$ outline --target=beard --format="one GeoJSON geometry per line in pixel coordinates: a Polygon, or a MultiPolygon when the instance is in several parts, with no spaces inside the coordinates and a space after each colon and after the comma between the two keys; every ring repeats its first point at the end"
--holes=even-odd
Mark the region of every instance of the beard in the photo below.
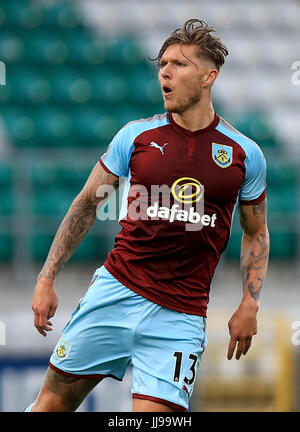
{"type": "Polygon", "coordinates": [[[177,98],[174,102],[170,101],[165,101],[165,108],[168,112],[173,113],[179,114],[179,115],[183,114],[183,113],[196,105],[200,102],[202,95],[202,90],[199,85],[199,87],[196,91],[192,92],[190,96],[188,95],[183,96],[185,97],[177,98]]]}

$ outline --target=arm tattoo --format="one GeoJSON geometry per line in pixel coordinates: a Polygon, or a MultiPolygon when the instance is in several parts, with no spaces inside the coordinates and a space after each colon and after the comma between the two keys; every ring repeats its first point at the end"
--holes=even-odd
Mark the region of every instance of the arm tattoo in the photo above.
{"type": "Polygon", "coordinates": [[[265,220],[266,208],[266,204],[265,199],[263,202],[257,205],[253,205],[252,210],[253,208],[253,214],[256,216],[260,215],[261,213],[264,217],[264,222],[265,220]]]}
{"type": "Polygon", "coordinates": [[[268,262],[269,252],[269,241],[268,232],[266,228],[266,204],[264,200],[262,203],[252,206],[252,215],[251,211],[243,209],[243,205],[239,209],[241,226],[245,234],[247,234],[243,243],[241,261],[241,271],[243,282],[244,292],[247,287],[249,293],[254,300],[259,300],[265,277],[268,262]]]}
{"type": "MultiPolygon", "coordinates": [[[[245,233],[249,232],[250,224],[249,218],[243,206],[239,206],[240,224],[242,229],[245,233]]],[[[258,217],[263,216],[263,223],[267,222],[266,221],[266,203],[264,200],[263,202],[257,205],[252,205],[252,210],[254,217],[258,217]]]]}
{"type": "MultiPolygon", "coordinates": [[[[241,265],[241,269],[242,277],[245,290],[247,282],[250,281],[251,273],[259,272],[259,276],[255,277],[258,282],[258,286],[254,289],[254,282],[253,280],[249,283],[248,288],[249,294],[256,300],[258,300],[263,286],[264,280],[264,270],[266,263],[268,260],[268,244],[265,233],[260,233],[256,240],[256,246],[251,250],[250,255],[246,263],[241,265]]],[[[241,260],[243,262],[244,258],[243,256],[241,260]]],[[[253,279],[254,274],[251,278],[253,279]]]]}
{"type": "Polygon", "coordinates": [[[263,285],[264,280],[261,278],[256,278],[261,282],[257,290],[255,290],[252,282],[249,284],[248,289],[249,292],[251,296],[254,300],[258,300],[260,299],[260,295],[263,285]]]}

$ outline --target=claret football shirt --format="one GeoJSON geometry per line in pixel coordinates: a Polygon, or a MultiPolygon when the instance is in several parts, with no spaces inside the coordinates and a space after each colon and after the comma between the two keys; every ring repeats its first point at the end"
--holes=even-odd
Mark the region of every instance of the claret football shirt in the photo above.
{"type": "Polygon", "coordinates": [[[191,132],[178,125],[169,112],[146,119],[130,122],[119,131],[99,161],[105,170],[125,179],[119,222],[122,228],[116,237],[115,244],[104,265],[111,274],[128,288],[151,301],[167,308],[193,315],[206,316],[210,286],[216,267],[229,239],[235,204],[258,204],[265,199],[266,162],[257,144],[239,132],[216,114],[211,124],[202,130],[191,132]]]}

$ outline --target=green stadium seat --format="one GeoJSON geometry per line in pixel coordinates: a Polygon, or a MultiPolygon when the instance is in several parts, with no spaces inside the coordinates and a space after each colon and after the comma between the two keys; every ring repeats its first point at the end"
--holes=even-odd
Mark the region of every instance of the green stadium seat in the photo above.
{"type": "Polygon", "coordinates": [[[3,119],[9,135],[13,138],[13,142],[16,146],[25,147],[31,146],[36,133],[36,125],[34,120],[29,112],[25,109],[20,107],[9,105],[3,105],[1,114],[3,119]]]}
{"type": "Polygon", "coordinates": [[[0,232],[0,261],[2,262],[6,262],[11,260],[13,256],[13,252],[14,242],[13,237],[12,235],[5,232],[0,232]]]}
{"type": "Polygon", "coordinates": [[[110,245],[111,239],[104,235],[100,235],[93,232],[90,232],[85,238],[82,242],[77,250],[71,259],[73,261],[86,261],[88,262],[96,259],[100,261],[104,261],[106,259],[107,255],[110,250],[110,245]]]}
{"type": "Polygon", "coordinates": [[[267,166],[267,180],[268,184],[272,185],[272,187],[278,187],[283,185],[287,187],[296,185],[299,177],[297,165],[293,162],[283,159],[285,158],[278,159],[273,158],[269,158],[267,166]]]}
{"type": "Polygon", "coordinates": [[[74,102],[71,97],[71,92],[72,84],[80,78],[80,74],[73,69],[69,67],[63,66],[65,67],[61,67],[53,68],[48,72],[47,77],[49,85],[51,89],[52,97],[52,101],[57,104],[59,103],[66,102],[72,103],[74,102]]]}
{"type": "MultiPolygon", "coordinates": [[[[10,83],[6,81],[6,85],[2,86],[0,86],[0,105],[3,106],[7,104],[12,102],[12,89],[10,83]]],[[[2,108],[1,109],[2,111],[2,108]]]]}
{"type": "Polygon", "coordinates": [[[73,3],[63,2],[57,2],[47,7],[46,13],[44,13],[43,20],[42,24],[50,26],[55,29],[59,29],[61,28],[66,29],[70,29],[74,30],[76,29],[80,29],[82,25],[82,21],[80,9],[73,3]]]}
{"type": "Polygon", "coordinates": [[[58,169],[56,163],[51,161],[47,161],[37,160],[32,167],[30,172],[32,184],[34,188],[42,188],[57,184],[58,169]]]}
{"type": "Polygon", "coordinates": [[[41,74],[34,69],[25,67],[21,69],[16,69],[10,73],[8,78],[11,88],[12,95],[11,95],[13,103],[28,103],[30,104],[46,102],[50,99],[51,91],[49,84],[46,79],[43,78],[41,74]]]}
{"type": "Polygon", "coordinates": [[[6,6],[4,10],[5,12],[5,22],[11,25],[17,26],[21,29],[30,29],[35,28],[41,25],[44,11],[42,7],[36,3],[31,3],[27,1],[22,0],[18,1],[11,0],[6,6]]]}
{"type": "Polygon", "coordinates": [[[57,172],[57,184],[66,186],[71,187],[73,191],[76,189],[83,187],[93,167],[94,166],[82,166],[78,164],[74,164],[71,160],[67,167],[58,167],[57,172]]]}
{"type": "MultiPolygon", "coordinates": [[[[269,228],[270,234],[270,259],[279,260],[288,260],[293,259],[297,256],[298,246],[299,241],[297,237],[297,233],[292,229],[269,228]]],[[[240,260],[241,243],[242,233],[237,231],[233,231],[226,250],[224,254],[227,259],[232,260],[240,260]]]]}
{"type": "Polygon", "coordinates": [[[156,75],[156,71],[145,67],[143,68],[140,67],[131,72],[128,77],[129,91],[129,97],[133,102],[142,103],[156,103],[154,104],[162,103],[162,96],[158,80],[156,75]]]}
{"type": "MultiPolygon", "coordinates": [[[[67,188],[61,187],[55,187],[46,187],[34,192],[32,202],[32,212],[37,215],[64,216],[76,195],[74,191],[67,188]]],[[[77,193],[80,191],[78,189],[77,193]]]]}
{"type": "Polygon", "coordinates": [[[25,45],[23,40],[21,36],[17,34],[12,30],[11,31],[1,30],[0,35],[0,59],[6,64],[11,64],[16,63],[22,61],[25,55],[25,45]]]}
{"type": "Polygon", "coordinates": [[[74,121],[75,136],[79,143],[85,142],[85,147],[96,147],[100,149],[106,148],[108,143],[119,129],[116,115],[111,115],[109,110],[101,109],[91,106],[86,107],[78,107],[78,109],[74,109],[72,113],[74,121]]]}
{"type": "Polygon", "coordinates": [[[34,260],[40,261],[44,261],[47,257],[50,248],[55,235],[47,234],[36,233],[30,237],[30,245],[31,255],[34,260]]]}
{"type": "Polygon", "coordinates": [[[63,64],[68,58],[68,48],[66,42],[58,35],[54,32],[48,31],[42,31],[39,30],[35,31],[31,31],[26,34],[25,42],[26,44],[26,58],[29,61],[40,64],[48,63],[53,64],[63,64]]]}
{"type": "Polygon", "coordinates": [[[5,190],[0,192],[0,216],[5,215],[12,215],[14,210],[14,197],[12,188],[8,188],[5,190]]]}
{"type": "Polygon", "coordinates": [[[107,44],[107,61],[112,64],[117,64],[126,67],[126,65],[131,65],[135,66],[141,64],[146,64],[145,56],[144,52],[141,48],[141,46],[134,37],[123,35],[119,36],[116,36],[114,40],[110,38],[107,44]]]}
{"type": "Polygon", "coordinates": [[[13,183],[13,168],[10,162],[2,161],[0,163],[0,216],[12,215],[14,210],[14,204],[13,183]]]}
{"type": "Polygon", "coordinates": [[[285,159],[281,159],[269,158],[267,170],[267,184],[268,206],[268,210],[269,214],[280,213],[294,215],[299,209],[299,201],[298,194],[299,196],[298,177],[298,171],[296,165],[285,159]]]}
{"type": "Polygon", "coordinates": [[[46,146],[61,147],[68,146],[69,143],[72,142],[74,130],[73,118],[72,117],[67,109],[63,110],[56,106],[51,106],[53,107],[47,105],[45,108],[37,110],[32,113],[36,121],[36,132],[40,145],[46,146]]]}
{"type": "Polygon", "coordinates": [[[101,147],[105,149],[106,148],[108,143],[112,140],[116,133],[118,132],[119,128],[118,120],[114,117],[111,115],[104,115],[99,118],[94,127],[94,130],[96,134],[99,139],[99,143],[98,144],[102,143],[101,147]]]}
{"type": "Polygon", "coordinates": [[[74,199],[83,187],[90,173],[92,167],[81,166],[70,161],[67,167],[57,166],[51,162],[40,162],[32,168],[31,175],[33,190],[32,210],[35,214],[46,215],[63,216],[66,212],[74,199]]]}
{"type": "MultiPolygon", "coordinates": [[[[105,260],[110,249],[110,244],[106,236],[97,235],[90,232],[84,239],[72,257],[71,256],[70,262],[90,262],[94,260],[104,261],[105,260]]],[[[44,261],[47,256],[53,240],[55,234],[48,234],[35,232],[30,238],[31,248],[31,252],[34,259],[40,261],[44,261]]]]}
{"type": "Polygon", "coordinates": [[[82,187],[87,179],[92,167],[88,167],[84,165],[81,165],[70,160],[66,166],[59,166],[54,162],[49,162],[39,161],[31,170],[31,178],[33,183],[33,187],[38,190],[41,190],[47,187],[51,187],[53,186],[58,187],[62,186],[66,188],[69,187],[73,190],[75,188],[82,187]]]}
{"type": "Polygon", "coordinates": [[[290,260],[296,258],[298,250],[299,238],[298,240],[297,233],[292,229],[282,229],[276,228],[276,230],[270,230],[270,259],[277,260],[290,260]]]}
{"type": "Polygon", "coordinates": [[[115,71],[101,69],[89,75],[89,79],[92,86],[92,96],[93,100],[107,104],[111,104],[112,107],[117,104],[121,104],[128,105],[128,100],[130,97],[130,93],[126,76],[123,76],[115,71]]]}
{"type": "Polygon", "coordinates": [[[0,189],[3,190],[3,188],[8,186],[12,184],[13,180],[13,170],[12,163],[9,161],[1,160],[0,163],[0,189]]]}
{"type": "Polygon", "coordinates": [[[293,187],[287,187],[283,185],[279,187],[273,187],[270,185],[267,190],[268,208],[268,214],[280,213],[285,214],[295,215],[299,208],[298,190],[297,185],[293,185],[293,187]]]}
{"type": "Polygon", "coordinates": [[[64,35],[64,39],[67,44],[69,52],[69,60],[72,64],[76,64],[77,67],[84,67],[90,65],[101,65],[105,64],[106,60],[107,52],[107,47],[105,41],[99,37],[96,40],[91,34],[81,30],[82,31],[70,32],[64,35]]]}

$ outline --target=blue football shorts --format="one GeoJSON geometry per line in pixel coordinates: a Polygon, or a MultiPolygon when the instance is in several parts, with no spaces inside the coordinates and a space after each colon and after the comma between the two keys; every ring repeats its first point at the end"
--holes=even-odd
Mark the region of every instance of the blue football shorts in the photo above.
{"type": "Polygon", "coordinates": [[[174,311],[158,305],[137,294],[123,285],[102,266],[96,270],[86,294],[78,303],[51,356],[49,366],[58,372],[70,376],[79,376],[89,378],[100,378],[109,376],[121,381],[128,366],[131,366],[131,385],[132,397],[155,401],[183,411],[187,410],[203,352],[207,344],[206,318],[174,311]]]}

